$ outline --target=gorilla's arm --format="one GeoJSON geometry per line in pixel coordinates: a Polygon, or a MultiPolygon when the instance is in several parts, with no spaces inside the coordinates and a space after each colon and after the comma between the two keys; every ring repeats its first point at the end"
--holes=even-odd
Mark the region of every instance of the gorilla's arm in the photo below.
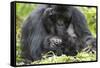
{"type": "Polygon", "coordinates": [[[41,17],[46,7],[44,6],[45,7],[41,6],[42,7],[39,7],[33,12],[32,13],[25,22],[25,23],[22,28],[22,39],[21,37],[22,43],[22,55],[25,59],[26,61],[27,59],[33,61],[31,60],[35,60],[39,59],[40,56],[41,58],[41,48],[42,42],[45,36],[46,36],[46,32],[45,31],[42,23],[41,22],[41,17]]]}
{"type": "Polygon", "coordinates": [[[91,45],[92,43],[93,47],[96,47],[96,39],[95,41],[91,33],[88,28],[86,19],[85,18],[83,14],[78,10],[74,8],[72,14],[72,18],[71,22],[73,25],[73,27],[77,36],[85,43],[87,44],[85,45],[91,45]]]}

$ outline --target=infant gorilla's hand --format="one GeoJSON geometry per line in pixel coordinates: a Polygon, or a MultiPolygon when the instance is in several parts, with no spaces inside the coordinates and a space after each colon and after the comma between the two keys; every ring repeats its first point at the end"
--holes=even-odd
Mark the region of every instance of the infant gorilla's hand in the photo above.
{"type": "Polygon", "coordinates": [[[51,37],[49,40],[50,44],[50,47],[56,47],[57,45],[57,47],[62,44],[62,39],[56,36],[53,36],[55,37],[51,37]]]}

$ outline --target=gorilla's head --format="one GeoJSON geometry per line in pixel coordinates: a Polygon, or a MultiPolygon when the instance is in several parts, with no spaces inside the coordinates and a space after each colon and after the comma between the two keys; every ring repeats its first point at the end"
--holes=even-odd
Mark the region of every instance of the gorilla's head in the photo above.
{"type": "Polygon", "coordinates": [[[43,14],[44,18],[44,21],[46,25],[45,26],[49,25],[48,26],[49,28],[48,27],[49,32],[51,32],[53,34],[60,35],[60,36],[65,34],[66,30],[68,27],[70,23],[71,19],[72,11],[71,6],[55,5],[48,5],[50,6],[46,9],[45,10],[43,14]],[[48,20],[50,22],[45,22],[48,20]],[[52,32],[52,30],[53,30],[53,31],[52,32]]]}

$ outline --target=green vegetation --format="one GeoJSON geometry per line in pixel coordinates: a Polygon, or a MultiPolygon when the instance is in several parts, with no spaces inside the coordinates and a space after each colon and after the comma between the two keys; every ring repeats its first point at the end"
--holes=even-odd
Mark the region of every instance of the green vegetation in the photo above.
{"type": "MultiPolygon", "coordinates": [[[[20,3],[17,3],[16,6],[16,60],[17,64],[21,62],[22,62],[23,59],[21,58],[20,53],[21,55],[21,50],[20,46],[21,46],[20,42],[21,34],[21,28],[25,20],[29,15],[32,11],[33,10],[35,9],[36,5],[37,4],[27,4],[29,3],[26,4],[22,3],[24,4],[20,3]]],[[[65,61],[65,63],[69,62],[73,62],[88,61],[95,61],[96,59],[96,54],[89,53],[83,52],[79,53],[78,52],[77,56],[72,56],[74,57],[70,56],[64,56],[66,55],[59,56],[59,57],[54,55],[53,57],[46,58],[46,55],[44,55],[43,59],[42,59],[38,61],[32,62],[32,64],[41,64],[56,63],[64,63],[65,61]]],[[[96,36],[96,8],[94,7],[78,7],[80,11],[81,10],[83,12],[86,17],[89,28],[95,38],[96,36]]]]}
{"type": "Polygon", "coordinates": [[[72,62],[76,62],[89,61],[95,61],[96,59],[96,54],[88,53],[82,52],[80,53],[79,53],[75,56],[64,56],[66,55],[58,56],[54,55],[53,57],[45,58],[42,59],[38,61],[33,62],[32,64],[43,64],[56,63],[65,63],[72,62]]]}

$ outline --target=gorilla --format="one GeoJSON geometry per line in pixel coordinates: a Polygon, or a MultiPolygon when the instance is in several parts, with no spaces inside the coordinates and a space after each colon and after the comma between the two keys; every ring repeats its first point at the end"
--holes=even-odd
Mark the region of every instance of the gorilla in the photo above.
{"type": "Polygon", "coordinates": [[[21,39],[22,47],[22,56],[25,60],[25,64],[26,63],[41,59],[42,57],[42,53],[50,51],[54,51],[54,54],[55,52],[57,56],[59,56],[63,54],[74,56],[77,55],[77,51],[78,52],[90,45],[92,45],[91,50],[96,50],[96,41],[93,37],[87,26],[87,23],[85,17],[78,9],[73,6],[61,5],[42,5],[40,4],[29,16],[25,22],[22,28],[22,35],[21,39]]]}

